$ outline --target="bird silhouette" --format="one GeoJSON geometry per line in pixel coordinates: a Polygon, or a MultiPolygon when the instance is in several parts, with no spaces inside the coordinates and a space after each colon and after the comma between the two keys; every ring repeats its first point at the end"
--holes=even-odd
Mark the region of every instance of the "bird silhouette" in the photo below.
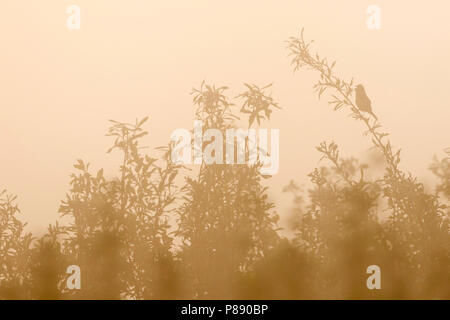
{"type": "Polygon", "coordinates": [[[375,119],[375,120],[379,120],[378,119],[374,113],[373,113],[371,105],[371,101],[367,95],[364,88],[362,84],[358,84],[355,89],[356,93],[356,104],[359,109],[360,110],[368,113],[372,115],[375,119]]]}

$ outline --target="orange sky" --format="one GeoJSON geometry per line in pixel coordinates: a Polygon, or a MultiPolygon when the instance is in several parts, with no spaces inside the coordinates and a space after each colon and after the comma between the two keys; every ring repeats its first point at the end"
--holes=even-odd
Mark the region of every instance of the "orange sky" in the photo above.
{"type": "Polygon", "coordinates": [[[353,77],[364,84],[382,124],[391,135],[391,142],[403,149],[403,166],[431,184],[432,179],[427,170],[433,156],[449,146],[450,25],[448,18],[450,7],[448,1],[365,0],[229,1],[202,0],[174,1],[48,0],[44,1],[2,0],[0,6],[0,102],[2,113],[0,119],[0,144],[3,148],[0,171],[0,187],[18,195],[23,218],[34,230],[43,227],[58,218],[57,209],[68,188],[69,175],[77,158],[91,162],[95,168],[104,167],[111,175],[117,163],[115,156],[105,154],[111,142],[105,135],[109,119],[131,121],[138,117],[150,115],[148,145],[155,146],[166,144],[174,128],[192,128],[194,117],[190,91],[202,81],[230,87],[230,98],[243,90],[242,82],[249,82],[261,85],[274,82],[273,96],[284,110],[274,112],[272,121],[263,127],[280,128],[280,170],[271,183],[271,193],[281,213],[288,208],[290,198],[279,193],[292,177],[303,184],[320,157],[314,149],[322,140],[333,140],[340,145],[342,155],[362,157],[370,146],[370,141],[361,135],[362,126],[347,117],[347,112],[334,113],[324,100],[319,102],[312,89],[316,74],[303,70],[294,75],[289,65],[284,41],[304,27],[306,38],[315,40],[314,50],[337,62],[336,71],[346,79],[353,77]],[[377,3],[381,8],[381,31],[371,31],[366,28],[366,7],[377,3]],[[66,8],[72,4],[80,5],[82,23],[79,31],[69,31],[66,27],[66,8]]]}

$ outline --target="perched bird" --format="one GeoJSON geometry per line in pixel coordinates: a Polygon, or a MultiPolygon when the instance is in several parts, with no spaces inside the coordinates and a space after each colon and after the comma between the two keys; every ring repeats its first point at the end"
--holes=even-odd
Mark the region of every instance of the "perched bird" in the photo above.
{"type": "Polygon", "coordinates": [[[378,120],[375,114],[373,113],[371,105],[371,101],[368,97],[362,84],[358,84],[355,89],[356,93],[356,104],[359,109],[360,110],[368,113],[372,115],[375,119],[376,120],[378,120]]]}

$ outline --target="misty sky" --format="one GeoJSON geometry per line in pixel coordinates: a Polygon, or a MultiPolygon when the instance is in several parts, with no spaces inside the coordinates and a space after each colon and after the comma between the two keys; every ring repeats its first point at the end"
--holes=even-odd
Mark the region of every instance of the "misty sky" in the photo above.
{"type": "Polygon", "coordinates": [[[319,101],[312,87],[318,75],[305,69],[293,75],[284,42],[291,36],[297,36],[304,26],[306,39],[315,40],[312,50],[337,62],[336,70],[341,77],[363,83],[373,103],[374,109],[394,145],[402,148],[402,167],[416,174],[429,186],[434,182],[427,170],[434,154],[443,156],[443,149],[450,146],[449,135],[450,25],[448,21],[449,1],[328,0],[266,1],[218,1],[212,0],[172,1],[48,0],[44,1],[2,0],[0,4],[0,101],[1,109],[0,126],[2,153],[0,172],[0,189],[6,188],[18,196],[23,219],[34,229],[40,229],[58,218],[57,208],[68,189],[69,174],[74,171],[72,164],[79,158],[92,163],[94,169],[104,168],[111,177],[118,165],[117,156],[105,154],[111,142],[105,135],[109,119],[129,121],[149,115],[147,144],[152,147],[166,144],[172,131],[178,128],[192,128],[194,116],[190,91],[204,80],[209,83],[230,86],[229,96],[233,97],[244,90],[243,82],[263,85],[273,82],[273,96],[284,110],[275,111],[271,123],[263,123],[264,128],[280,128],[280,172],[272,179],[270,192],[281,214],[289,207],[289,197],[281,194],[281,188],[294,178],[300,183],[308,182],[307,174],[317,165],[320,157],[314,148],[323,140],[334,140],[341,148],[341,155],[365,158],[371,141],[362,135],[363,126],[349,118],[346,111],[333,112],[326,99],[319,101]],[[81,7],[81,30],[69,31],[66,26],[66,9],[71,3],[81,7]],[[381,8],[381,30],[371,31],[366,26],[366,7],[377,3],[381,8]]]}

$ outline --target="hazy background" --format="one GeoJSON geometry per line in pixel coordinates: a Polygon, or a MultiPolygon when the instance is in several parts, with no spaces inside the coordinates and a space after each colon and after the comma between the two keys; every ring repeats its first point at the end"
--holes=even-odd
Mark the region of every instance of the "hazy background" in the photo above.
{"type": "Polygon", "coordinates": [[[294,75],[290,66],[284,41],[305,27],[305,37],[316,41],[312,50],[337,61],[336,71],[344,78],[362,82],[385,129],[391,133],[391,142],[403,148],[402,166],[411,170],[430,186],[433,180],[427,169],[433,156],[449,146],[450,24],[448,20],[450,6],[446,0],[418,1],[315,0],[279,1],[214,1],[210,0],[174,1],[48,0],[42,1],[2,0],[0,6],[0,138],[1,152],[0,187],[18,195],[23,218],[33,230],[39,230],[58,217],[57,210],[68,189],[69,175],[77,158],[81,158],[112,175],[118,164],[117,157],[105,154],[111,142],[105,135],[109,119],[132,122],[137,117],[150,116],[148,145],[152,147],[165,144],[174,128],[192,128],[194,117],[190,91],[202,81],[230,86],[230,98],[243,90],[243,81],[261,85],[274,82],[273,96],[284,109],[273,114],[273,120],[263,127],[280,128],[280,171],[271,181],[271,194],[282,216],[290,204],[290,198],[280,192],[292,177],[304,184],[320,157],[314,148],[323,140],[335,140],[344,156],[365,157],[371,141],[360,135],[362,125],[350,119],[345,111],[333,112],[325,100],[319,102],[312,89],[317,74],[304,71],[294,75]],[[381,8],[381,31],[371,31],[366,28],[366,7],[377,3],[381,8]],[[66,9],[71,3],[81,7],[81,30],[71,31],[66,28],[66,9]]]}

